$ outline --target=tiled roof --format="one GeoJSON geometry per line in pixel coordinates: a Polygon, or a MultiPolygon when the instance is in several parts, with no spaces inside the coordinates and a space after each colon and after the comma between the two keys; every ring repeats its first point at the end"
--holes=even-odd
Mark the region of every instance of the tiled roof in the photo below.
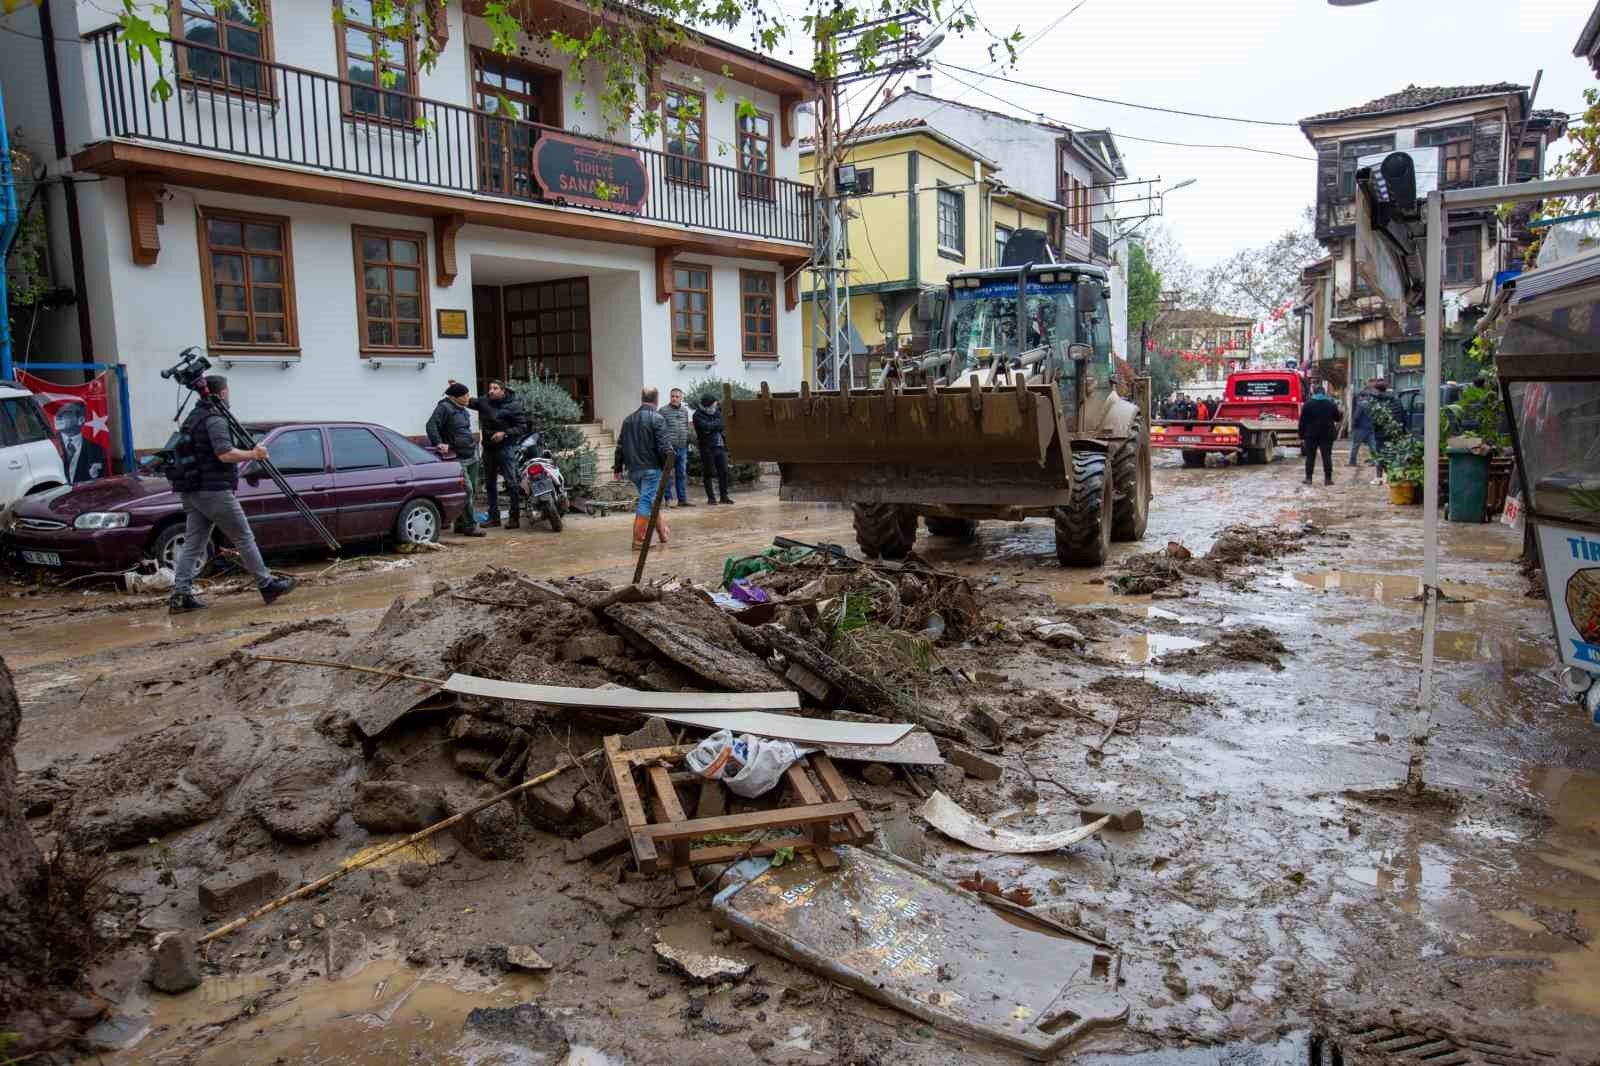
{"type": "Polygon", "coordinates": [[[1304,124],[1336,121],[1356,117],[1407,111],[1463,99],[1525,91],[1527,86],[1506,82],[1472,86],[1430,87],[1408,86],[1403,90],[1370,101],[1358,106],[1318,114],[1299,120],[1304,124]]]}
{"type": "MultiPolygon", "coordinates": [[[[908,118],[865,126],[855,130],[851,137],[852,141],[890,133],[920,128],[928,125],[923,118],[908,118]]],[[[801,146],[814,145],[814,134],[800,137],[801,146]]]]}

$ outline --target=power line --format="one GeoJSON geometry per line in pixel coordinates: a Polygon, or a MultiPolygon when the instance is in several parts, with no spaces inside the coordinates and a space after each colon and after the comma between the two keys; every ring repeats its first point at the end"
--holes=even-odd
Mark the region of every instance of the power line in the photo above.
{"type": "MultiPolygon", "coordinates": [[[[1138,136],[1117,131],[1112,131],[1117,139],[1173,146],[1202,149],[1220,149],[1235,150],[1305,161],[1316,162],[1317,158],[1279,151],[1242,145],[1181,142],[1138,136]]],[[[1012,101],[999,97],[976,85],[951,75],[952,79],[985,96],[1012,109],[1026,113],[1029,109],[1012,101]]],[[[1091,127],[1055,120],[1051,120],[1062,126],[1079,130],[1090,130],[1091,127]]],[[[956,102],[951,99],[947,104],[956,102]]]]}
{"type": "Polygon", "coordinates": [[[1278,121],[1252,119],[1189,111],[1136,103],[1082,93],[1024,81],[995,74],[990,74],[953,64],[939,62],[935,65],[982,77],[987,77],[1015,85],[1071,97],[1138,109],[1206,119],[1256,125],[1298,128],[1298,123],[1278,121]]]}
{"type": "MultiPolygon", "coordinates": [[[[1017,58],[1039,42],[1084,5],[1089,0],[1079,0],[1073,6],[1046,25],[1040,30],[1035,32],[1015,54],[1017,58]]],[[[960,100],[966,94],[962,92],[952,99],[943,103],[923,118],[930,118],[946,107],[960,100]]],[[[989,65],[991,71],[1001,66],[1002,60],[997,60],[989,65]]],[[[969,89],[975,89],[975,86],[968,85],[969,89]]]]}

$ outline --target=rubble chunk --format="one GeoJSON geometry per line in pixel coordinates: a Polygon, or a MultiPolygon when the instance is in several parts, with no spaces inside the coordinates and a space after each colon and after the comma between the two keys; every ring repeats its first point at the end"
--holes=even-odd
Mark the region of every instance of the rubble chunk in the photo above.
{"type": "Polygon", "coordinates": [[[817,702],[825,704],[830,701],[834,689],[826,680],[800,664],[791,664],[785,675],[785,679],[817,702]]]}
{"type": "Polygon", "coordinates": [[[1003,769],[1001,765],[964,748],[951,746],[943,753],[946,759],[969,775],[981,781],[997,781],[1002,777],[1003,769]]]}
{"type": "Polygon", "coordinates": [[[518,732],[515,727],[471,714],[461,714],[451,721],[449,736],[461,743],[500,751],[517,741],[518,732]]]}
{"type": "Polygon", "coordinates": [[[1011,716],[999,708],[989,703],[978,701],[971,706],[968,716],[974,727],[997,742],[1004,742],[1011,724],[1011,716]]]}
{"type": "Polygon", "coordinates": [[[622,737],[621,750],[626,751],[672,746],[675,742],[670,729],[664,720],[652,717],[640,728],[622,737]]]}
{"type": "Polygon", "coordinates": [[[240,867],[225,872],[200,883],[198,887],[198,900],[203,911],[208,914],[225,914],[252,904],[262,903],[276,896],[281,891],[282,879],[277,869],[268,868],[240,867]]]}
{"type": "Polygon", "coordinates": [[[373,910],[370,917],[371,923],[375,929],[386,930],[395,927],[399,922],[399,917],[395,910],[389,907],[378,907],[373,910]]]}
{"type": "Polygon", "coordinates": [[[926,851],[926,840],[924,832],[912,823],[905,809],[898,806],[893,813],[878,820],[877,830],[879,842],[885,850],[900,857],[919,864],[923,863],[926,851]]]}
{"type": "Polygon", "coordinates": [[[562,660],[572,662],[592,662],[609,657],[623,655],[627,646],[623,638],[607,634],[578,635],[568,639],[562,646],[560,656],[562,660]]]}
{"type": "Polygon", "coordinates": [[[864,767],[861,772],[862,778],[871,784],[881,787],[887,787],[895,783],[895,774],[890,768],[880,763],[871,763],[864,767]]]}
{"type": "Polygon", "coordinates": [[[754,967],[752,963],[716,954],[695,952],[659,940],[653,945],[658,961],[658,968],[666,972],[674,972],[696,984],[719,984],[736,982],[744,979],[754,967]]]}
{"type": "MultiPolygon", "coordinates": [[[[509,802],[499,802],[452,826],[451,831],[462,846],[479,858],[491,860],[504,860],[520,858],[525,850],[521,821],[515,805],[509,802]]],[[[479,799],[453,799],[449,800],[452,815],[476,805],[479,799]]]]}
{"type": "Polygon", "coordinates": [[[530,1002],[507,1008],[475,1007],[468,1015],[464,1024],[464,1029],[501,1041],[543,1053],[541,1061],[561,1062],[570,1050],[570,1041],[561,1026],[537,1003],[530,1002]]]}
{"type": "Polygon", "coordinates": [[[1126,807],[1103,805],[1079,810],[1082,823],[1086,824],[1105,818],[1111,819],[1105,828],[1114,831],[1134,831],[1143,828],[1144,822],[1142,811],[1137,807],[1126,807]]]}
{"type": "Polygon", "coordinates": [[[577,840],[569,842],[566,848],[566,862],[601,861],[627,849],[629,840],[625,824],[620,819],[587,833],[577,840]]]}
{"type": "Polygon", "coordinates": [[[202,983],[198,950],[193,937],[186,932],[175,931],[161,935],[154,944],[150,974],[151,984],[159,991],[170,994],[177,994],[191,990],[202,983]]]}
{"type": "Polygon", "coordinates": [[[497,753],[474,747],[457,747],[453,753],[453,761],[457,770],[465,774],[476,777],[485,777],[498,761],[500,757],[497,753]]]}
{"type": "Polygon", "coordinates": [[[527,945],[509,945],[506,949],[506,960],[509,968],[531,972],[546,972],[552,969],[553,965],[545,959],[533,948],[527,945]]]}
{"type": "Polygon", "coordinates": [[[443,795],[437,791],[400,781],[362,781],[358,784],[351,814],[356,824],[373,833],[413,832],[432,824],[444,817],[443,795]]]}

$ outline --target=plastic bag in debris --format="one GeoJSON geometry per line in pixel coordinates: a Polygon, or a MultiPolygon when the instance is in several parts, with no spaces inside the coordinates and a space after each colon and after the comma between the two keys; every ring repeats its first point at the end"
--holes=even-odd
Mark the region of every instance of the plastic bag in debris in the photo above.
{"type": "Polygon", "coordinates": [[[747,734],[736,737],[730,730],[721,730],[706,738],[686,756],[686,762],[692,770],[709,779],[720,780],[737,796],[751,798],[764,794],[779,783],[785,771],[809,749],[799,749],[792,742],[758,737],[747,734]]]}
{"type": "Polygon", "coordinates": [[[122,574],[127,591],[135,593],[165,591],[174,588],[175,576],[173,569],[161,567],[152,574],[141,573],[137,571],[129,571],[122,574]]]}

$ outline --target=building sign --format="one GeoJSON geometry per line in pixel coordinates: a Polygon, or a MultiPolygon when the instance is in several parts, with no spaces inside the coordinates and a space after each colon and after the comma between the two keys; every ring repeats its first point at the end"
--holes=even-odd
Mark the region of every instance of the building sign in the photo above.
{"type": "Polygon", "coordinates": [[[468,338],[468,313],[463,309],[437,309],[437,335],[441,338],[468,338]]]}
{"type": "Polygon", "coordinates": [[[1572,527],[1553,526],[1539,521],[1537,528],[1542,558],[1545,565],[1549,596],[1562,663],[1600,675],[1600,536],[1572,527]]]}
{"type": "Polygon", "coordinates": [[[1420,368],[1423,364],[1423,353],[1405,353],[1398,356],[1397,365],[1400,368],[1420,368]]]}
{"type": "Polygon", "coordinates": [[[77,484],[111,475],[108,374],[102,372],[87,383],[76,385],[59,384],[19,369],[15,373],[18,383],[33,392],[50,420],[62,447],[65,472],[69,484],[77,484]]]}
{"type": "Polygon", "coordinates": [[[578,205],[637,215],[642,210],[647,195],[648,177],[642,158],[635,150],[560,133],[542,131],[534,147],[533,168],[536,179],[544,195],[578,205]]]}

